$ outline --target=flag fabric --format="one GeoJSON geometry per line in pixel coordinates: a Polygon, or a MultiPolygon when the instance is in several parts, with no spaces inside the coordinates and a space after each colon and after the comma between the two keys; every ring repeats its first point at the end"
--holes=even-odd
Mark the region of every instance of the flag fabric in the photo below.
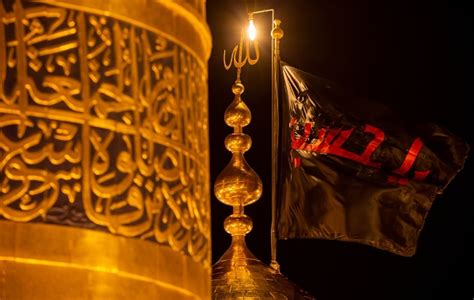
{"type": "Polygon", "coordinates": [[[469,148],[465,142],[445,129],[430,123],[416,125],[406,122],[381,105],[352,97],[341,92],[332,83],[282,63],[281,72],[282,76],[283,96],[281,109],[279,183],[278,237],[282,239],[293,238],[316,238],[358,242],[404,256],[413,256],[416,250],[417,240],[433,201],[463,167],[469,148]]]}

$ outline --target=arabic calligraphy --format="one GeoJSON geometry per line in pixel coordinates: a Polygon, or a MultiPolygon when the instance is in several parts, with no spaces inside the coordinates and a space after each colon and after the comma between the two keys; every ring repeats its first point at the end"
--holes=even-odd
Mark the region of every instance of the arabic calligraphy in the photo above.
{"type": "MultiPolygon", "coordinates": [[[[313,122],[305,122],[300,135],[298,128],[299,126],[296,118],[292,118],[289,125],[291,129],[291,148],[295,150],[301,150],[323,154],[329,154],[348,159],[373,168],[381,169],[382,163],[378,161],[374,161],[374,153],[382,144],[385,140],[385,135],[384,131],[370,124],[365,124],[362,133],[364,135],[371,135],[372,139],[365,145],[361,155],[355,152],[344,148],[344,145],[359,128],[353,127],[348,129],[323,127],[317,130],[316,138],[311,139],[312,133],[315,127],[313,122]]],[[[404,185],[408,184],[407,174],[412,169],[419,154],[424,145],[421,138],[415,138],[407,152],[403,161],[397,169],[391,170],[387,178],[387,182],[393,184],[404,185]]],[[[430,170],[414,170],[413,179],[417,181],[424,181],[430,173],[430,170]]],[[[301,158],[295,157],[292,164],[296,167],[301,166],[301,158]]]]}
{"type": "Polygon", "coordinates": [[[249,38],[244,34],[245,30],[242,30],[239,42],[233,49],[230,56],[229,63],[226,63],[226,50],[224,50],[223,55],[223,62],[225,70],[229,70],[233,65],[237,71],[237,77],[236,81],[240,81],[241,70],[247,63],[250,65],[255,65],[258,61],[260,57],[260,54],[257,40],[252,41],[254,52],[255,57],[252,57],[251,53],[250,44],[251,42],[249,38]]]}
{"type": "Polygon", "coordinates": [[[0,2],[0,217],[17,222],[47,222],[109,231],[114,234],[150,240],[169,245],[173,250],[186,252],[197,261],[207,262],[210,238],[208,137],[207,128],[207,73],[190,53],[161,35],[110,17],[46,5],[27,3],[17,0],[8,5],[0,2]]]}

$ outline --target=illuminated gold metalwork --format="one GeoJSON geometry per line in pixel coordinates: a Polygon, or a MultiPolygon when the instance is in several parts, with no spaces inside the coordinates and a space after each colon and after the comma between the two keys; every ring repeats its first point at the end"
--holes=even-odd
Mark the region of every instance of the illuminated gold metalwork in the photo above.
{"type": "Polygon", "coordinates": [[[209,299],[210,271],[191,258],[173,250],[166,246],[136,239],[127,238],[93,230],[84,230],[76,227],[45,224],[0,221],[0,300],[19,299],[167,299],[209,299]]]}
{"type": "Polygon", "coordinates": [[[259,60],[258,45],[254,44],[256,55],[255,59],[250,58],[249,41],[242,32],[239,44],[233,49],[229,65],[225,61],[225,51],[224,54],[224,66],[228,71],[233,64],[237,71],[237,77],[232,87],[232,91],[234,95],[234,99],[225,111],[224,117],[225,123],[229,126],[234,128],[234,132],[226,137],[225,142],[225,146],[232,154],[231,160],[217,178],[214,187],[214,191],[217,198],[223,203],[233,207],[233,214],[226,219],[225,226],[226,231],[233,236],[242,236],[248,233],[252,229],[251,220],[244,213],[244,206],[248,205],[256,201],[260,198],[262,191],[262,183],[259,177],[248,164],[245,159],[243,154],[251,148],[251,138],[247,134],[243,133],[242,128],[248,125],[251,120],[251,113],[241,96],[245,90],[244,86],[241,82],[240,78],[241,68],[247,64],[252,65],[259,60]]]}
{"type": "MultiPolygon", "coordinates": [[[[276,259],[276,240],[274,220],[275,208],[274,198],[272,196],[272,260],[270,266],[265,265],[250,252],[245,243],[245,235],[252,230],[252,219],[244,214],[244,207],[258,200],[262,192],[262,184],[260,179],[247,163],[242,154],[251,148],[251,138],[242,132],[242,128],[250,123],[251,114],[241,97],[244,87],[240,80],[241,68],[247,64],[252,65],[258,61],[259,56],[258,45],[254,42],[256,58],[252,60],[249,56],[249,37],[245,39],[243,31],[239,43],[233,50],[230,61],[227,65],[224,51],[224,66],[228,71],[232,65],[237,69],[237,78],[232,87],[232,91],[235,95],[234,99],[225,112],[224,120],[226,124],[234,128],[234,132],[225,138],[225,147],[233,154],[230,162],[219,175],[214,186],[214,191],[217,198],[223,203],[233,207],[233,214],[226,218],[224,225],[225,230],[232,236],[232,243],[230,247],[213,267],[212,282],[213,299],[314,299],[311,295],[300,289],[281,274],[276,259]]],[[[278,122],[278,93],[279,41],[283,36],[279,20],[274,20],[272,34],[273,41],[272,46],[272,106],[274,127],[278,122]]],[[[265,12],[272,12],[272,17],[274,12],[272,9],[250,13],[249,18],[253,21],[253,14],[265,12]]],[[[276,180],[275,174],[276,170],[272,167],[272,181],[276,180]]],[[[276,182],[272,182],[272,194],[275,190],[276,182]]],[[[272,156],[272,163],[276,166],[276,157],[272,156]]],[[[278,136],[271,136],[274,142],[278,140],[278,136]]]]}
{"type": "Polygon", "coordinates": [[[272,170],[271,174],[272,186],[272,210],[271,233],[271,262],[270,264],[273,269],[279,272],[280,268],[277,258],[277,235],[276,231],[277,205],[277,186],[278,162],[279,140],[279,104],[278,93],[279,81],[280,59],[280,41],[283,37],[284,33],[280,26],[281,22],[279,19],[273,19],[273,27],[271,32],[272,42],[272,80],[271,79],[272,87],[272,170]]]}
{"type": "MultiPolygon", "coordinates": [[[[183,282],[174,281],[177,289],[187,284],[195,286],[179,297],[207,298],[209,291],[210,251],[209,170],[207,97],[207,62],[211,46],[210,32],[205,22],[205,0],[153,1],[38,0],[32,1],[13,0],[0,2],[0,217],[11,222],[34,222],[33,230],[42,223],[73,226],[78,232],[89,229],[109,232],[125,238],[103,233],[98,240],[106,247],[111,239],[125,244],[149,245],[159,252],[176,252],[176,259],[162,262],[164,280],[173,272],[183,271],[183,282]],[[201,269],[199,279],[185,266],[189,256],[201,269]]],[[[17,282],[16,288],[27,282],[27,276],[33,276],[33,269],[49,268],[47,279],[58,275],[54,266],[70,268],[57,256],[35,258],[46,263],[37,265],[29,264],[31,257],[4,253],[8,247],[0,247],[0,273],[7,271],[7,278],[23,279],[17,282]],[[17,264],[25,276],[10,278],[6,265],[17,264]]],[[[115,270],[119,265],[102,265],[103,260],[98,257],[96,267],[88,271],[90,278],[100,278],[99,269],[115,270]]],[[[31,233],[32,249],[39,251],[48,235],[43,233],[39,239],[31,233]]],[[[88,296],[100,290],[100,284],[88,284],[88,296]]],[[[0,280],[0,290],[14,292],[7,281],[0,280]]],[[[70,251],[69,236],[57,236],[66,248],[70,251]]],[[[115,271],[109,271],[110,278],[103,282],[108,286],[114,282],[115,271]]],[[[158,290],[153,287],[154,292],[139,294],[135,298],[148,298],[158,290]]],[[[14,235],[5,243],[14,245],[19,237],[14,235]]],[[[0,234],[4,243],[7,228],[2,225],[0,234]]],[[[128,269],[131,277],[140,273],[135,269],[128,269]]],[[[123,257],[117,264],[134,262],[123,257]]],[[[147,277],[149,281],[158,280],[154,274],[147,277]]],[[[144,266],[148,252],[143,257],[144,262],[136,266],[144,266]]],[[[36,298],[31,290],[28,298],[36,298]]],[[[63,249],[53,249],[57,254],[63,249]]]]}
{"type": "MultiPolygon", "coordinates": [[[[244,31],[242,31],[239,43],[235,46],[233,50],[228,64],[226,62],[226,52],[224,49],[223,56],[223,61],[225,69],[229,71],[232,66],[236,67],[237,75],[236,83],[240,83],[240,78],[241,70],[246,64],[253,65],[257,63],[260,57],[258,43],[256,40],[251,42],[254,46],[255,57],[253,59],[251,56],[250,45],[251,41],[247,38],[245,38],[244,31]],[[245,42],[245,48],[243,47],[245,42]]],[[[234,125],[228,125],[232,127],[234,125]]]]}
{"type": "Polygon", "coordinates": [[[249,58],[249,41],[242,32],[240,42],[233,50],[230,62],[226,63],[224,53],[224,65],[227,70],[233,65],[237,71],[237,78],[232,87],[232,91],[235,95],[234,99],[225,112],[224,119],[227,125],[234,128],[234,132],[226,137],[225,146],[232,154],[231,160],[217,178],[214,187],[215,196],[223,203],[233,207],[233,213],[224,221],[224,228],[232,237],[232,245],[213,267],[213,299],[312,299],[309,295],[299,289],[276,270],[262,263],[246,248],[245,237],[252,229],[252,219],[244,214],[244,207],[258,200],[262,192],[262,183],[259,177],[252,169],[245,160],[243,154],[251,148],[251,137],[242,132],[242,128],[251,122],[251,113],[241,96],[244,91],[244,86],[240,80],[241,67],[254,64],[258,61],[258,45],[254,44],[256,55],[256,59],[249,58]]]}
{"type": "Polygon", "coordinates": [[[280,267],[277,258],[277,244],[276,223],[277,211],[276,207],[277,203],[277,186],[279,139],[279,101],[278,96],[280,60],[280,41],[283,37],[284,33],[280,26],[281,20],[275,18],[275,13],[274,9],[265,9],[263,10],[253,11],[248,14],[249,23],[248,28],[249,40],[255,40],[256,34],[256,30],[254,20],[254,16],[258,14],[271,13],[272,17],[272,28],[271,35],[272,39],[271,50],[272,54],[271,65],[271,80],[272,100],[271,104],[272,116],[272,143],[271,158],[272,162],[271,173],[271,197],[272,201],[271,212],[272,217],[271,226],[271,261],[270,265],[275,271],[280,272],[280,267]]]}

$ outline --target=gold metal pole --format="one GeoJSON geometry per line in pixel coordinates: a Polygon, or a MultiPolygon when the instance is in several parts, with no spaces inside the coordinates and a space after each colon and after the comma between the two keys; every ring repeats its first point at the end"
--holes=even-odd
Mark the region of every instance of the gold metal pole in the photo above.
{"type": "Polygon", "coordinates": [[[275,18],[275,14],[274,9],[266,9],[249,13],[249,20],[253,20],[254,15],[268,12],[272,12],[272,28],[271,35],[272,39],[271,50],[272,54],[271,67],[272,105],[271,103],[272,115],[272,156],[271,179],[272,185],[271,190],[272,204],[271,213],[272,211],[271,232],[271,261],[270,265],[276,272],[280,272],[280,267],[277,261],[277,248],[276,225],[276,219],[277,215],[276,210],[277,200],[276,202],[277,194],[278,155],[279,143],[279,103],[278,99],[279,75],[280,53],[280,40],[284,34],[283,30],[280,28],[281,20],[275,18]]]}
{"type": "Polygon", "coordinates": [[[278,159],[279,137],[279,101],[278,97],[279,77],[280,53],[280,40],[284,34],[283,30],[280,28],[281,20],[277,19],[273,19],[273,28],[271,32],[272,40],[272,87],[272,171],[271,175],[272,185],[272,212],[271,235],[271,261],[270,265],[275,271],[280,272],[280,266],[277,260],[277,247],[276,224],[276,219],[277,215],[276,208],[277,187],[278,159]]]}

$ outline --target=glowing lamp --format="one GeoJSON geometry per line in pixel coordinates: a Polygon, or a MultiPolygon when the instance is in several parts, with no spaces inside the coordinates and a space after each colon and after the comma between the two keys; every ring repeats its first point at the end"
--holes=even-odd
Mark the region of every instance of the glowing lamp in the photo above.
{"type": "Polygon", "coordinates": [[[253,18],[252,17],[249,19],[248,30],[248,36],[251,41],[255,40],[257,32],[256,29],[253,18]]]}

